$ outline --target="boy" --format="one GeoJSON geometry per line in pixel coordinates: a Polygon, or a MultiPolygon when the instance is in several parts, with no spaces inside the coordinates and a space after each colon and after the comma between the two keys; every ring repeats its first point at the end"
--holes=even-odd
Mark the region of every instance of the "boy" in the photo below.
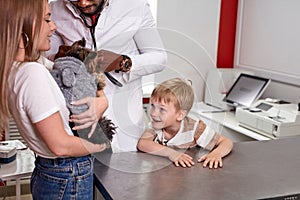
{"type": "Polygon", "coordinates": [[[158,85],[152,92],[150,101],[151,105],[150,109],[151,127],[145,131],[139,140],[137,147],[140,151],[156,155],[167,157],[177,166],[190,167],[195,164],[192,157],[184,153],[177,151],[171,147],[182,148],[189,148],[198,145],[210,151],[208,154],[204,155],[198,159],[198,162],[203,162],[203,167],[215,168],[222,167],[222,158],[231,152],[233,145],[232,141],[207,127],[203,121],[199,120],[199,121],[187,116],[193,104],[194,98],[194,93],[190,84],[179,78],[173,78],[158,85]]]}

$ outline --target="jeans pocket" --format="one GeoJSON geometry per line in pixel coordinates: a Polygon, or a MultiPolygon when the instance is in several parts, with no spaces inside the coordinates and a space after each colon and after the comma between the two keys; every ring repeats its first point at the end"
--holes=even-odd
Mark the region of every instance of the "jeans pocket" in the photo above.
{"type": "Polygon", "coordinates": [[[42,200],[40,199],[47,200],[59,200],[63,199],[64,193],[66,189],[68,183],[68,179],[57,177],[47,174],[43,173],[36,169],[35,169],[32,175],[31,180],[31,190],[32,196],[34,200],[42,200]]]}
{"type": "Polygon", "coordinates": [[[80,161],[76,163],[78,171],[78,175],[81,176],[90,175],[88,174],[93,173],[93,164],[94,158],[92,157],[88,157],[86,160],[80,161]]]}

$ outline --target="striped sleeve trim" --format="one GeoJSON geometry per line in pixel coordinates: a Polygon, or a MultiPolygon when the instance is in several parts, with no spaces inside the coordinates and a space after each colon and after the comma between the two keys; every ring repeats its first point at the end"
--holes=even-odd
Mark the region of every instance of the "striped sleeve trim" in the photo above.
{"type": "Polygon", "coordinates": [[[220,134],[216,132],[215,133],[212,138],[210,142],[209,142],[205,148],[206,149],[210,151],[215,147],[220,137],[220,134]]]}
{"type": "Polygon", "coordinates": [[[202,147],[210,151],[214,148],[218,141],[220,137],[220,134],[209,127],[207,127],[205,123],[203,121],[199,121],[199,124],[197,128],[197,131],[194,138],[197,144],[202,147]]]}
{"type": "Polygon", "coordinates": [[[196,134],[195,132],[194,140],[197,141],[202,134],[206,128],[206,124],[201,120],[200,120],[196,129],[196,134]]]}

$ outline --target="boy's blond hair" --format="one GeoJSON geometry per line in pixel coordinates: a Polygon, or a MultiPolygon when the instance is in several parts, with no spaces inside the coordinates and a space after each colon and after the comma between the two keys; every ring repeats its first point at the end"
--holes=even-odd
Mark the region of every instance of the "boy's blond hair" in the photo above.
{"type": "Polygon", "coordinates": [[[189,112],[192,107],[194,100],[194,92],[190,82],[184,80],[179,78],[173,78],[163,82],[156,86],[151,95],[151,98],[160,102],[163,101],[167,103],[173,102],[177,111],[182,110],[189,112]]]}

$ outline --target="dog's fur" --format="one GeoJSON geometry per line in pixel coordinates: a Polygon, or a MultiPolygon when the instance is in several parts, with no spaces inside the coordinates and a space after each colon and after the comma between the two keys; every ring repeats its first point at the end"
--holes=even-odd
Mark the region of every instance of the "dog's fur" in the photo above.
{"type": "MultiPolygon", "coordinates": [[[[78,114],[89,108],[85,105],[80,107],[71,105],[71,101],[86,97],[87,96],[95,96],[97,90],[103,90],[105,86],[105,81],[103,73],[97,71],[97,53],[85,48],[85,39],[77,41],[71,46],[61,46],[58,53],[55,56],[54,66],[51,72],[52,75],[61,89],[66,99],[68,107],[73,114],[78,114]]],[[[97,140],[96,143],[106,143],[111,142],[116,128],[114,124],[107,118],[103,117],[103,118],[99,120],[98,125],[93,135],[90,139],[94,142],[97,140]],[[103,132],[106,136],[106,139],[101,136],[103,132]]],[[[80,137],[87,139],[87,134],[89,129],[85,130],[80,130],[80,137]]]]}
{"type": "Polygon", "coordinates": [[[103,73],[98,69],[102,69],[99,65],[97,54],[98,53],[87,48],[85,48],[86,42],[86,41],[83,37],[82,39],[75,42],[70,46],[68,46],[64,45],[60,46],[58,53],[55,55],[55,59],[62,57],[69,56],[76,58],[84,62],[88,72],[93,75],[96,79],[97,86],[98,90],[103,90],[106,85],[105,82],[105,77],[103,73]]]}

